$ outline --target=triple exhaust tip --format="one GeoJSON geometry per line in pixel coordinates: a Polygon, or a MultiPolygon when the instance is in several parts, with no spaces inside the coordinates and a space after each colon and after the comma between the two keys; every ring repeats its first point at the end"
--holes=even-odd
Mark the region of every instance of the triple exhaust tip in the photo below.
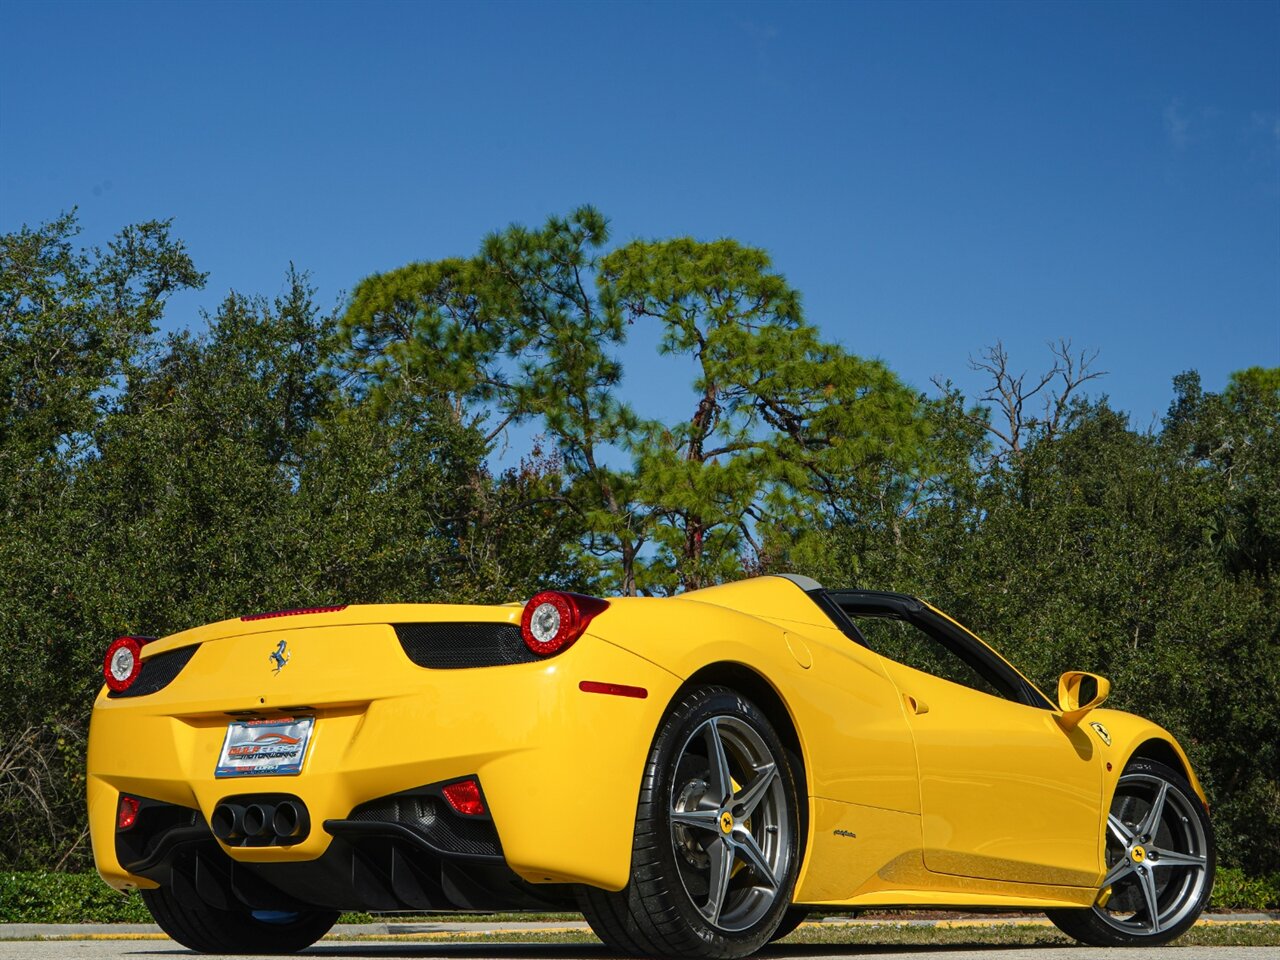
{"type": "Polygon", "coordinates": [[[278,802],[252,802],[247,804],[224,802],[215,807],[210,820],[210,827],[215,837],[227,844],[235,844],[247,841],[265,841],[269,844],[296,842],[304,837],[309,825],[305,807],[299,801],[283,800],[278,802]]]}

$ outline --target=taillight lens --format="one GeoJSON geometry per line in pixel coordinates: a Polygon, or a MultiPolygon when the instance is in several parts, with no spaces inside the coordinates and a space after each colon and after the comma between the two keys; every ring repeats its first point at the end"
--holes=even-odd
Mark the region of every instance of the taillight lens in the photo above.
{"type": "Polygon", "coordinates": [[[140,806],[140,802],[137,798],[126,795],[121,795],[119,801],[117,823],[117,830],[124,831],[132,828],[136,822],[140,806]]]}
{"type": "Polygon", "coordinates": [[[469,816],[483,816],[486,812],[478,784],[474,779],[467,779],[444,786],[442,791],[447,801],[458,813],[469,816]]]}
{"type": "Polygon", "coordinates": [[[534,653],[547,656],[563,651],[580,637],[592,619],[608,607],[608,602],[594,597],[559,591],[547,591],[535,595],[527,604],[522,615],[521,630],[525,644],[534,653]]]}
{"type": "Polygon", "coordinates": [[[130,636],[118,638],[109,646],[104,657],[103,672],[106,683],[111,690],[119,693],[125,690],[136,680],[141,668],[140,652],[142,645],[150,639],[130,636]]]}

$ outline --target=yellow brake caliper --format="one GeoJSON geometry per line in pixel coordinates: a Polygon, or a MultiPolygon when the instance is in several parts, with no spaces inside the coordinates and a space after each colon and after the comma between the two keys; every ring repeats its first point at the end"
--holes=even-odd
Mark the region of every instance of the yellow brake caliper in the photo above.
{"type": "MultiPolygon", "coordinates": [[[[742,870],[747,868],[746,864],[740,860],[735,860],[731,873],[731,877],[736,875],[742,870]]],[[[739,791],[741,786],[735,778],[731,777],[731,790],[735,796],[739,791]]],[[[743,826],[749,833],[751,829],[751,822],[749,818],[741,822],[743,826]]]]}

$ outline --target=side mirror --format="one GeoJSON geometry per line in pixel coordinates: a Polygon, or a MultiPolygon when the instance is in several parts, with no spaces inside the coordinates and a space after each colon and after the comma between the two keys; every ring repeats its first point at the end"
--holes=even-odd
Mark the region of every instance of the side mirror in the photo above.
{"type": "Polygon", "coordinates": [[[1091,710],[1101,705],[1108,697],[1110,690],[1110,683],[1106,678],[1090,673],[1078,671],[1069,671],[1061,675],[1058,687],[1058,706],[1062,713],[1060,721],[1064,728],[1071,729],[1077,726],[1082,718],[1091,710]]]}

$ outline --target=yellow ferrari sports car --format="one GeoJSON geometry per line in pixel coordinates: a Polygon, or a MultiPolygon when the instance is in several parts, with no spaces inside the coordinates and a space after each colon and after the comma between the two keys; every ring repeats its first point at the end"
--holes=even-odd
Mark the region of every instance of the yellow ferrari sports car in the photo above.
{"type": "Polygon", "coordinates": [[[910,907],[1043,911],[1075,939],[1098,945],[1156,945],[1176,937],[1194,923],[1211,890],[1216,853],[1205,797],[1184,752],[1168,732],[1138,716],[1100,708],[1110,686],[1101,676],[1066,672],[1052,700],[973,634],[925,602],[903,594],[825,589],[805,577],[767,576],[665,598],[596,598],[550,591],[514,605],[378,605],[313,608],[243,616],[159,639],[120,637],[105,652],[103,688],[94,706],[88,757],[88,803],[96,865],[109,885],[140,893],[162,929],[191,949],[208,952],[294,952],[318,940],[343,910],[394,912],[580,909],[607,946],[635,956],[744,957],[796,927],[808,912],[910,907]]]}

